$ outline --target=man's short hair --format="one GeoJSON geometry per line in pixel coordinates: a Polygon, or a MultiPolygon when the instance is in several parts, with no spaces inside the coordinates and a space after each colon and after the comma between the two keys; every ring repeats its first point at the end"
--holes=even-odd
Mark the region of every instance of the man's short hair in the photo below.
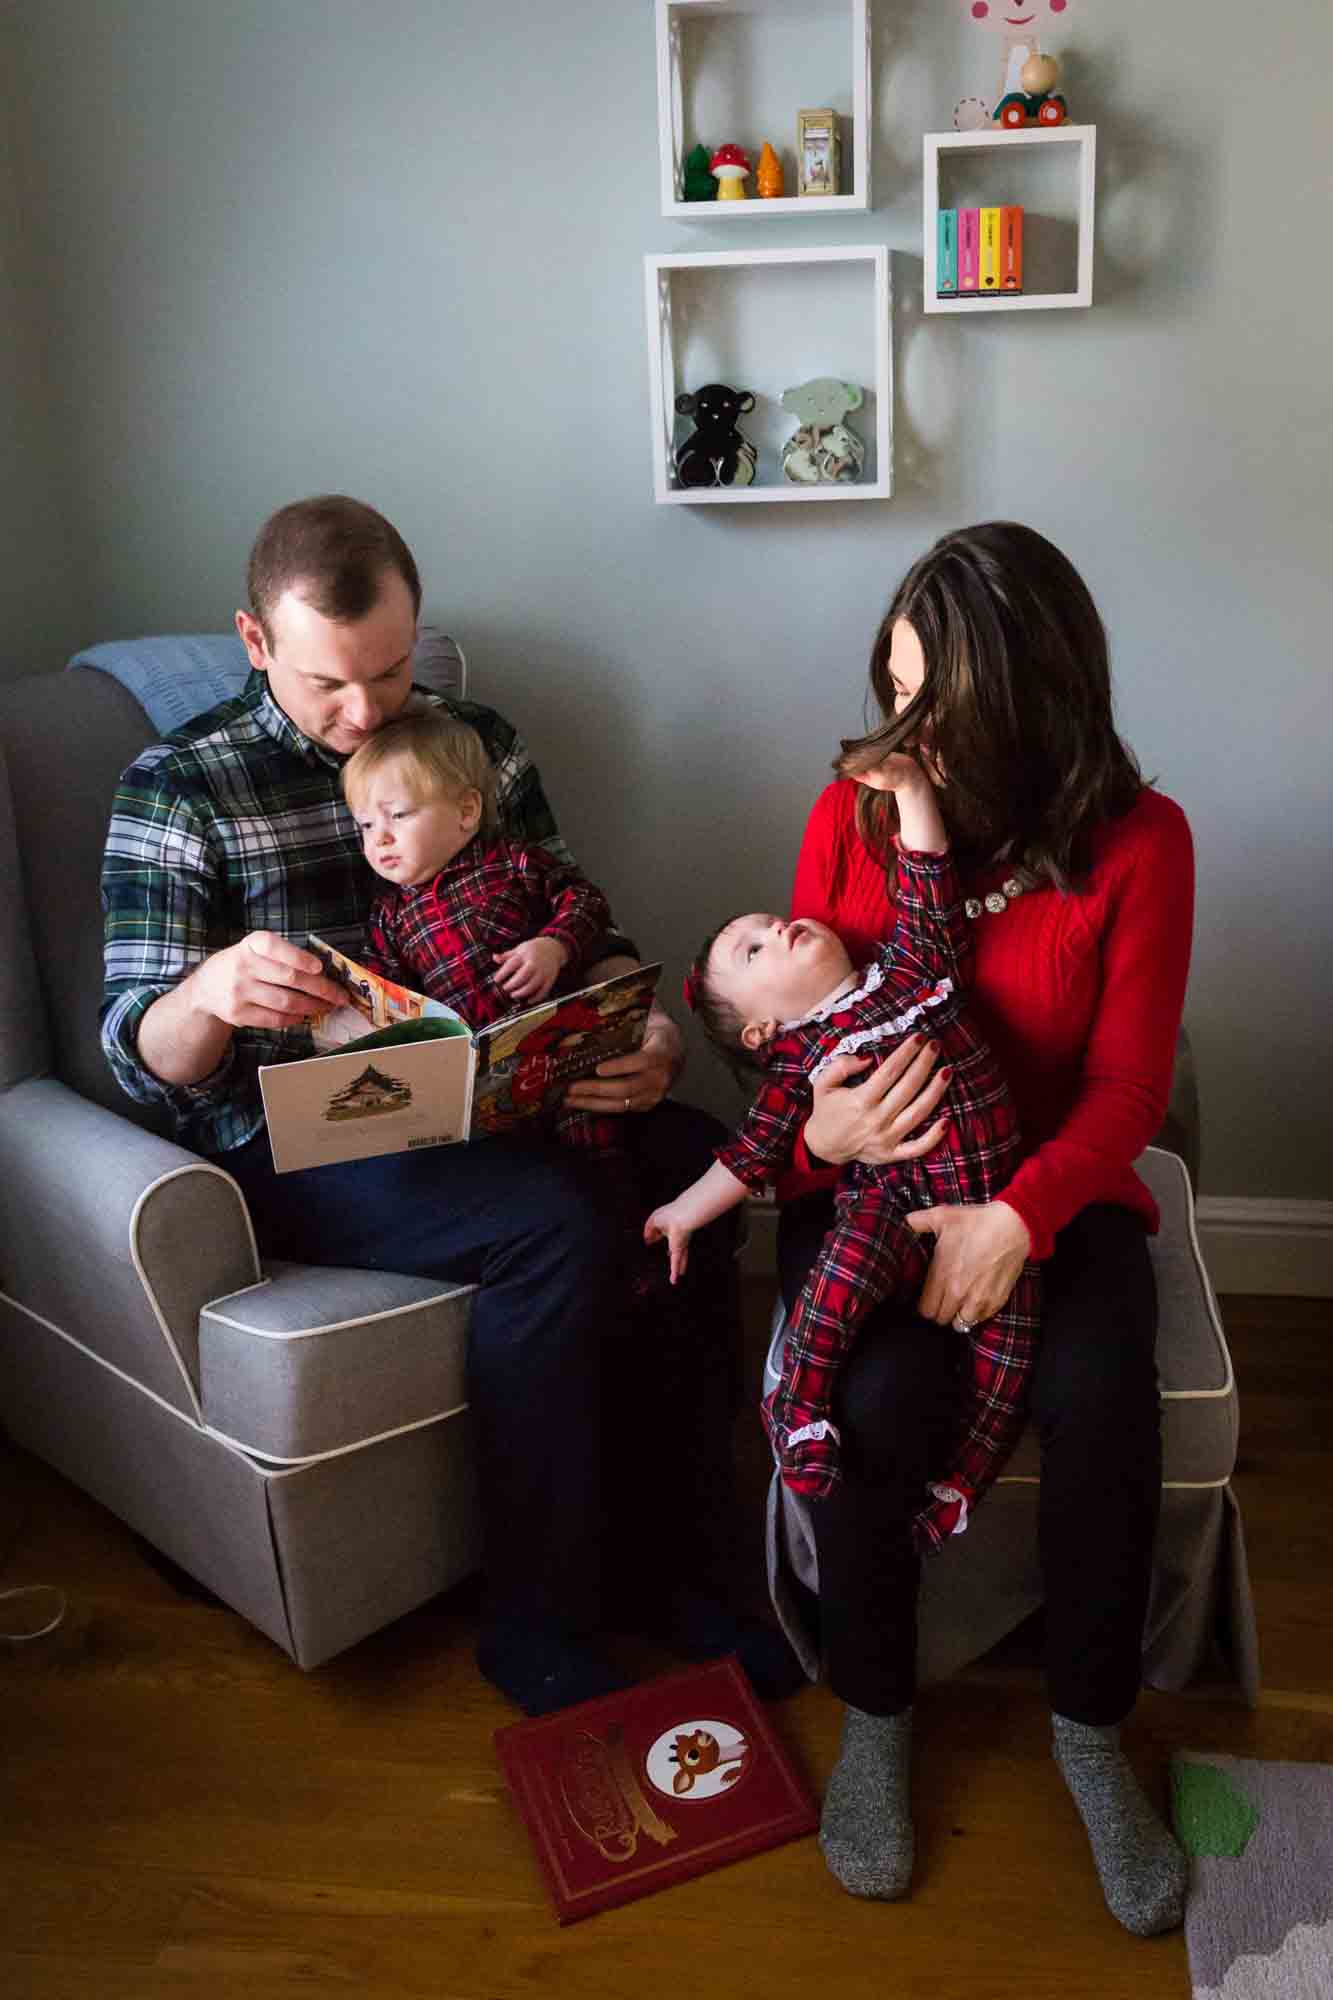
{"type": "Polygon", "coordinates": [[[271,647],[271,615],[284,593],[293,589],[322,616],[339,623],[354,623],[369,613],[379,598],[384,571],[393,570],[408,585],[415,612],[420,612],[421,586],[416,563],[404,540],[388,520],[367,505],[344,495],[319,495],[284,506],[266,521],[253,544],[246,573],[250,608],[271,647]]]}

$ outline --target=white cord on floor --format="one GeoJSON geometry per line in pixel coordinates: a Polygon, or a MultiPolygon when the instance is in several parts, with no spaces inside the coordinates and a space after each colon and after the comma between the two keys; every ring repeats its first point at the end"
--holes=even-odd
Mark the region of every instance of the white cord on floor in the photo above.
{"type": "Polygon", "coordinates": [[[40,1608],[34,1603],[34,1616],[41,1617],[43,1608],[52,1613],[45,1623],[36,1625],[30,1630],[9,1630],[0,1625],[0,1642],[16,1645],[24,1644],[47,1635],[61,1624],[66,1614],[67,1602],[64,1592],[53,1586],[40,1584],[0,1590],[0,1602],[12,1600],[46,1600],[40,1608]]]}

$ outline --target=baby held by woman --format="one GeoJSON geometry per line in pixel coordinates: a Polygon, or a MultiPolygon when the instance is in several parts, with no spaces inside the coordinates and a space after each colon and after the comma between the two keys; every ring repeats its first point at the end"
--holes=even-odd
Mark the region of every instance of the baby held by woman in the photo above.
{"type": "MultiPolygon", "coordinates": [[[[775,1179],[787,1164],[811,1107],[813,1078],[838,1056],[883,1057],[910,1035],[937,1042],[949,1087],[940,1108],[950,1121],[940,1144],[922,1158],[882,1167],[853,1163],[843,1171],[836,1197],[836,1219],[788,1321],[782,1379],[762,1410],[785,1483],[799,1492],[824,1496],[839,1477],[840,1436],[832,1414],[837,1370],[867,1315],[888,1296],[919,1296],[931,1250],[907,1218],[936,1205],[992,1201],[1011,1179],[1019,1160],[1019,1128],[1007,1084],[962,1004],[970,947],[958,882],[932,782],[914,758],[897,754],[859,780],[896,794],[899,822],[895,930],[872,964],[856,969],[837,935],[822,923],[757,914],[733,917],[704,942],[686,982],[686,998],[729,1062],[758,1071],[761,1084],[743,1127],[699,1180],[648,1218],[644,1240],[667,1242],[673,1282],[685,1268],[690,1235],[775,1179]]],[[[914,1524],[919,1547],[932,1550],[966,1527],[970,1511],[996,1476],[1021,1431],[1041,1309],[1038,1268],[1028,1262],[1005,1305],[987,1320],[953,1322],[968,1344],[968,1380],[955,1445],[914,1524]]]]}

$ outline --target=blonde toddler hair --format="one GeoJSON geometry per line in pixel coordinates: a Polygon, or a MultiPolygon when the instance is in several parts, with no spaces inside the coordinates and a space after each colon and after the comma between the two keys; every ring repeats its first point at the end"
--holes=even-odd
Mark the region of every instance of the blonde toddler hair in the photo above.
{"type": "Polygon", "coordinates": [[[427,710],[397,717],[380,727],[347,761],[341,775],[343,794],[354,811],[376,771],[390,760],[400,759],[408,772],[412,798],[418,802],[440,796],[454,797],[468,790],[479,792],[483,807],[478,831],[484,839],[493,839],[498,831],[494,768],[476,728],[434,706],[427,710]]]}

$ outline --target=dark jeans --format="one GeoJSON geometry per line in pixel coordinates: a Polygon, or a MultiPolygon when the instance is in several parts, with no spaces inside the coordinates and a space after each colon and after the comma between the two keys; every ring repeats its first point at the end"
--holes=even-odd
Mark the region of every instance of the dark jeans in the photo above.
{"type": "MultiPolygon", "coordinates": [[[[1084,1211],[1058,1234],[1054,1256],[1043,1265],[1043,1312],[1031,1407],[1042,1450],[1038,1537],[1045,1588],[1047,1684],[1052,1709],[1079,1722],[1106,1725],[1122,1720],[1136,1700],[1160,1491],[1161,1455],[1155,1353],[1158,1306],[1143,1225],[1126,1210],[1097,1204],[1084,1211]]],[[[844,1701],[873,1714],[896,1714],[914,1698],[919,1569],[908,1531],[927,1476],[938,1469],[959,1392],[957,1339],[900,1303],[888,1302],[868,1323],[839,1377],[833,1408],[843,1436],[844,1482],[826,1500],[812,1502],[820,1581],[820,1625],[830,1685],[844,1701]]],[[[812,1196],[783,1212],[779,1251],[783,1292],[789,1308],[822,1242],[832,1202],[812,1196]]]]}
{"type": "Polygon", "coordinates": [[[468,1385],[480,1476],[488,1620],[549,1619],[572,1631],[588,1630],[603,1616],[603,1566],[659,1577],[668,1565],[725,1561],[732,1519],[730,1438],[738,1341],[733,1217],[699,1234],[684,1285],[665,1285],[666,1254],[635,1256],[631,1245],[651,1207],[675,1194],[706,1167],[724,1129],[693,1108],[666,1103],[650,1114],[623,1119],[626,1155],[612,1163],[588,1158],[543,1136],[510,1137],[276,1175],[265,1134],[217,1161],[243,1186],[264,1255],[316,1264],[383,1269],[479,1285],[469,1330],[468,1385]]]}

